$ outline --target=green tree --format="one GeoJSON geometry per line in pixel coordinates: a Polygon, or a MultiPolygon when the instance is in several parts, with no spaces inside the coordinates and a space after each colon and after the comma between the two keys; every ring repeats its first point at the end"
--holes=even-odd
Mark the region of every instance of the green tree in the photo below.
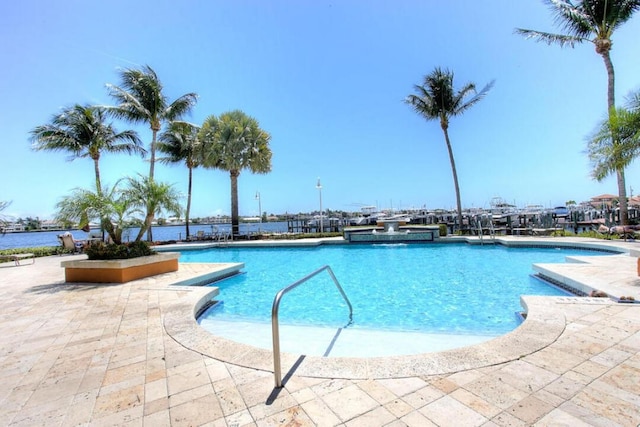
{"type": "MultiPolygon", "coordinates": [[[[616,115],[615,92],[615,78],[614,69],[610,54],[612,43],[611,37],[616,29],[629,20],[640,7],[640,0],[585,0],[573,2],[569,0],[544,0],[551,8],[555,20],[566,34],[558,34],[520,28],[516,29],[517,33],[537,41],[542,41],[550,45],[555,44],[572,47],[585,42],[590,42],[594,44],[596,53],[602,57],[607,73],[608,80],[607,93],[607,110],[612,118],[616,115]]],[[[616,169],[620,204],[621,218],[623,225],[628,223],[626,188],[624,169],[616,169]]],[[[614,145],[619,142],[613,140],[614,145]]]]}
{"type": "Polygon", "coordinates": [[[135,240],[137,241],[141,239],[145,232],[148,232],[147,236],[149,241],[153,241],[151,226],[156,215],[160,215],[165,211],[169,212],[177,216],[181,216],[180,194],[170,185],[165,183],[157,182],[149,177],[139,176],[139,179],[128,177],[128,187],[123,192],[125,199],[130,202],[133,207],[141,209],[146,206],[146,212],[144,220],[140,227],[140,230],[135,240]]]}
{"type": "Polygon", "coordinates": [[[109,108],[110,112],[119,118],[135,123],[145,123],[149,125],[152,132],[152,140],[150,146],[150,179],[154,180],[154,170],[156,151],[157,134],[161,129],[164,122],[177,120],[189,112],[197,102],[197,94],[189,93],[181,96],[172,102],[168,101],[163,91],[163,86],[154,70],[147,65],[139,69],[125,69],[120,74],[120,86],[106,84],[110,94],[119,104],[109,108]]]}
{"type": "Polygon", "coordinates": [[[37,230],[41,229],[41,221],[38,216],[34,218],[30,217],[26,217],[26,224],[25,226],[26,230],[37,230]]]}
{"type": "Polygon", "coordinates": [[[189,228],[192,193],[193,169],[201,165],[202,161],[202,145],[200,141],[199,134],[200,128],[193,124],[180,121],[171,122],[167,130],[159,136],[158,150],[168,156],[158,159],[162,163],[184,163],[188,169],[188,183],[187,204],[185,213],[186,227],[186,237],[189,238],[190,234],[189,228]]]}
{"type": "Polygon", "coordinates": [[[100,220],[103,228],[114,243],[121,244],[123,231],[129,225],[127,220],[129,216],[137,212],[131,201],[126,198],[121,189],[121,179],[112,188],[105,188],[95,192],[90,190],[79,188],[74,189],[71,194],[62,198],[56,205],[57,210],[56,219],[61,222],[78,224],[83,227],[93,220],[100,220]]]}
{"type": "Polygon", "coordinates": [[[450,118],[460,115],[481,100],[486,95],[493,85],[493,81],[486,85],[480,92],[476,92],[475,83],[466,83],[459,91],[454,91],[453,78],[453,72],[436,67],[433,72],[424,77],[423,85],[414,85],[415,94],[411,94],[405,99],[406,103],[412,106],[414,111],[428,121],[439,120],[441,128],[444,134],[452,171],[456,197],[458,225],[462,227],[462,208],[460,192],[454,156],[448,132],[450,118]]]}
{"type": "Polygon", "coordinates": [[[201,130],[201,137],[204,147],[204,162],[202,166],[228,171],[230,175],[231,187],[231,211],[232,233],[235,235],[239,234],[238,194],[238,177],[243,169],[247,169],[254,173],[267,173],[271,171],[271,160],[272,154],[269,144],[271,138],[270,134],[261,129],[257,120],[241,111],[236,110],[224,113],[218,117],[212,115],[205,120],[201,130]]]}
{"type": "MultiPolygon", "coordinates": [[[[120,86],[107,84],[110,94],[119,104],[109,109],[115,116],[134,123],[148,123],[152,132],[152,139],[150,145],[150,166],[149,179],[153,182],[155,169],[157,134],[161,129],[164,122],[177,120],[189,112],[197,102],[197,94],[189,93],[181,96],[172,102],[168,101],[163,91],[163,86],[154,70],[150,66],[146,65],[139,69],[125,69],[120,74],[120,86]]],[[[150,202],[147,208],[147,216],[153,216],[153,207],[150,202]]],[[[152,241],[152,230],[149,224],[147,240],[152,241]]]]}
{"type": "Polygon", "coordinates": [[[94,163],[96,192],[100,192],[102,188],[100,174],[99,160],[103,152],[136,154],[145,155],[145,150],[141,146],[137,133],[131,130],[119,132],[110,123],[106,123],[106,110],[101,107],[76,104],[70,108],[66,108],[59,114],[53,116],[50,123],[36,127],[30,132],[33,143],[32,147],[36,150],[66,151],[71,153],[70,161],[76,158],[91,158],[94,163]]]}
{"type": "MultiPolygon", "coordinates": [[[[592,166],[592,177],[598,181],[601,181],[610,175],[626,168],[640,153],[640,110],[631,110],[623,108],[618,108],[606,118],[588,140],[588,156],[592,166]]],[[[622,206],[622,199],[620,199],[620,206],[622,206]]]]}

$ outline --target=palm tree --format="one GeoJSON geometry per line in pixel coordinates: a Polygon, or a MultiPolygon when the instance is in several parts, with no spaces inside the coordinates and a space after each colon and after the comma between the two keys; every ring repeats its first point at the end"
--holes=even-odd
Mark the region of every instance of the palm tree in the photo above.
{"type": "Polygon", "coordinates": [[[185,214],[186,226],[186,236],[188,240],[190,235],[189,226],[192,192],[192,185],[193,169],[200,166],[202,158],[202,145],[199,138],[199,134],[200,128],[194,124],[178,121],[170,123],[168,130],[161,134],[159,138],[158,150],[169,156],[158,159],[160,162],[169,163],[179,163],[184,162],[188,169],[188,186],[187,205],[185,214]]]}
{"type": "Polygon", "coordinates": [[[136,132],[130,130],[119,132],[110,124],[106,124],[106,110],[101,107],[76,104],[70,108],[66,108],[59,114],[53,116],[50,123],[36,127],[30,132],[34,150],[67,151],[72,153],[71,159],[88,157],[92,159],[94,163],[96,190],[99,194],[102,190],[99,163],[102,152],[106,152],[136,154],[144,155],[145,151],[136,132]]]}
{"type": "MultiPolygon", "coordinates": [[[[616,114],[615,105],[615,77],[613,64],[610,55],[612,44],[611,37],[614,31],[630,19],[634,12],[640,8],[640,0],[583,0],[575,3],[569,0],[544,0],[551,8],[555,20],[567,34],[557,34],[518,28],[516,32],[534,40],[562,46],[574,47],[579,43],[590,42],[594,44],[596,53],[602,57],[606,68],[608,78],[607,97],[607,110],[612,117],[616,114]]],[[[616,170],[617,176],[622,224],[626,226],[628,222],[626,186],[623,170],[616,170]]],[[[614,139],[613,144],[618,144],[614,139]]]]}
{"type": "Polygon", "coordinates": [[[148,123],[152,131],[152,140],[150,146],[150,179],[154,180],[154,171],[157,137],[157,133],[161,130],[163,122],[177,120],[190,111],[197,101],[197,95],[189,92],[170,103],[163,92],[163,86],[154,70],[146,64],[140,69],[125,69],[120,73],[121,85],[117,86],[110,84],[106,84],[111,96],[117,101],[119,105],[109,108],[111,113],[118,117],[134,123],[148,123]]]}
{"type": "Polygon", "coordinates": [[[445,139],[451,165],[456,196],[458,226],[462,227],[462,210],[461,199],[455,162],[448,131],[450,118],[461,114],[481,100],[486,95],[493,85],[493,81],[486,85],[480,92],[476,92],[475,84],[468,83],[455,93],[453,85],[453,72],[436,67],[432,73],[425,76],[423,85],[414,85],[415,94],[411,94],[405,99],[406,103],[412,106],[415,112],[427,120],[439,120],[445,139]]]}
{"type": "Polygon", "coordinates": [[[177,216],[181,216],[180,194],[170,185],[165,183],[157,182],[148,177],[141,176],[137,179],[133,178],[128,178],[128,187],[123,192],[125,199],[129,201],[134,208],[142,208],[146,206],[146,215],[135,240],[140,241],[145,232],[147,232],[148,240],[152,241],[152,234],[151,225],[156,215],[160,215],[164,211],[170,212],[177,216]]]}
{"type": "Polygon", "coordinates": [[[231,183],[231,208],[232,230],[233,235],[239,235],[238,192],[238,178],[242,169],[248,169],[253,173],[267,173],[271,171],[271,161],[272,153],[269,146],[270,134],[260,128],[258,121],[239,110],[222,113],[219,118],[213,115],[207,118],[202,127],[200,135],[205,146],[204,163],[205,167],[220,169],[229,172],[231,183]]]}
{"type": "MultiPolygon", "coordinates": [[[[120,73],[121,85],[117,86],[109,84],[107,86],[111,95],[119,104],[109,109],[115,116],[136,123],[148,123],[152,131],[152,140],[150,146],[150,168],[149,177],[152,182],[154,175],[156,151],[157,133],[161,130],[163,122],[177,120],[190,111],[197,101],[197,95],[189,92],[170,103],[163,93],[163,86],[154,70],[146,64],[141,70],[135,69],[125,69],[120,73]]],[[[150,204],[147,208],[147,216],[153,216],[152,207],[150,204]]],[[[151,225],[149,225],[147,240],[152,241],[151,225]]]]}
{"type": "Polygon", "coordinates": [[[592,177],[600,182],[614,172],[621,173],[624,178],[624,170],[640,153],[640,107],[636,100],[630,100],[629,109],[619,108],[602,121],[599,127],[588,140],[588,155],[592,165],[592,177]]]}
{"type": "Polygon", "coordinates": [[[78,223],[81,228],[94,219],[100,219],[103,228],[114,243],[121,244],[123,231],[127,225],[126,218],[135,212],[131,202],[124,197],[120,187],[121,179],[113,187],[94,192],[90,190],[79,188],[74,189],[71,194],[62,198],[56,205],[57,210],[56,219],[63,223],[78,223]]]}

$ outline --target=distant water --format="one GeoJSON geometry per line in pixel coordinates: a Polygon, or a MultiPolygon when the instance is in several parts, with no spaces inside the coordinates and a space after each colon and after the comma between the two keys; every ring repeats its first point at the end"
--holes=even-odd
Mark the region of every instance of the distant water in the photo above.
{"type": "MultiPolygon", "coordinates": [[[[56,246],[60,244],[56,237],[64,231],[39,231],[34,232],[6,233],[4,236],[0,234],[0,249],[4,249],[33,247],[56,246]]],[[[153,240],[158,241],[181,240],[186,238],[186,230],[185,225],[177,225],[173,226],[153,226],[153,240]]],[[[240,223],[240,233],[252,233],[260,231],[273,232],[287,232],[287,222],[270,222],[266,223],[240,223]]],[[[202,225],[198,225],[190,224],[190,234],[194,237],[198,230],[202,230],[206,233],[210,233],[216,228],[222,232],[231,230],[231,224],[202,225]]],[[[140,228],[132,228],[125,231],[123,235],[123,241],[129,241],[135,239],[140,228]]],[[[71,230],[74,238],[80,240],[88,238],[89,233],[79,230],[71,230]]],[[[91,230],[92,234],[100,231],[98,230],[91,230]]]]}

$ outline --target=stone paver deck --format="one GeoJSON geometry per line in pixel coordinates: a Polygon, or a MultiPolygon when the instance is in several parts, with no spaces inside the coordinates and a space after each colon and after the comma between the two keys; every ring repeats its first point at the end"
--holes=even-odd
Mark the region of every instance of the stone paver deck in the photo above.
{"type": "MultiPolygon", "coordinates": [[[[274,389],[270,354],[207,336],[195,340],[193,309],[207,290],[171,285],[213,271],[209,264],[181,264],[180,271],[119,285],[65,284],[60,261],[80,256],[38,258],[34,265],[0,264],[0,381],[0,425],[17,426],[131,425],[136,426],[241,426],[248,425],[445,426],[610,425],[637,426],[640,422],[640,304],[620,304],[605,298],[525,298],[530,319],[510,335],[459,351],[372,360],[338,360],[284,355],[285,387],[274,389]]],[[[595,287],[617,297],[620,292],[640,299],[636,259],[627,255],[602,256],[593,262],[540,267],[574,283],[595,287]]],[[[624,242],[597,242],[633,250],[640,245],[624,242]]],[[[573,240],[546,238],[544,242],[573,240]]]]}

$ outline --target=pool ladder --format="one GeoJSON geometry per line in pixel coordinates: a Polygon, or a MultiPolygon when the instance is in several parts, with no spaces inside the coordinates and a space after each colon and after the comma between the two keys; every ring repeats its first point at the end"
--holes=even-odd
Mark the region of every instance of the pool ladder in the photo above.
{"type": "Polygon", "coordinates": [[[489,236],[490,240],[495,241],[495,230],[492,219],[488,216],[487,218],[485,226],[483,226],[483,220],[482,216],[476,216],[477,229],[477,233],[481,244],[485,243],[484,242],[484,230],[489,230],[489,236]]]}
{"type": "Polygon", "coordinates": [[[279,329],[278,314],[280,302],[283,296],[290,291],[317,275],[326,270],[329,274],[348,306],[349,310],[349,324],[352,324],[353,312],[352,306],[348,298],[329,265],[326,265],[288,286],[280,290],[275,296],[272,307],[272,336],[273,346],[274,368],[275,388],[282,388],[280,350],[279,329]]]}

